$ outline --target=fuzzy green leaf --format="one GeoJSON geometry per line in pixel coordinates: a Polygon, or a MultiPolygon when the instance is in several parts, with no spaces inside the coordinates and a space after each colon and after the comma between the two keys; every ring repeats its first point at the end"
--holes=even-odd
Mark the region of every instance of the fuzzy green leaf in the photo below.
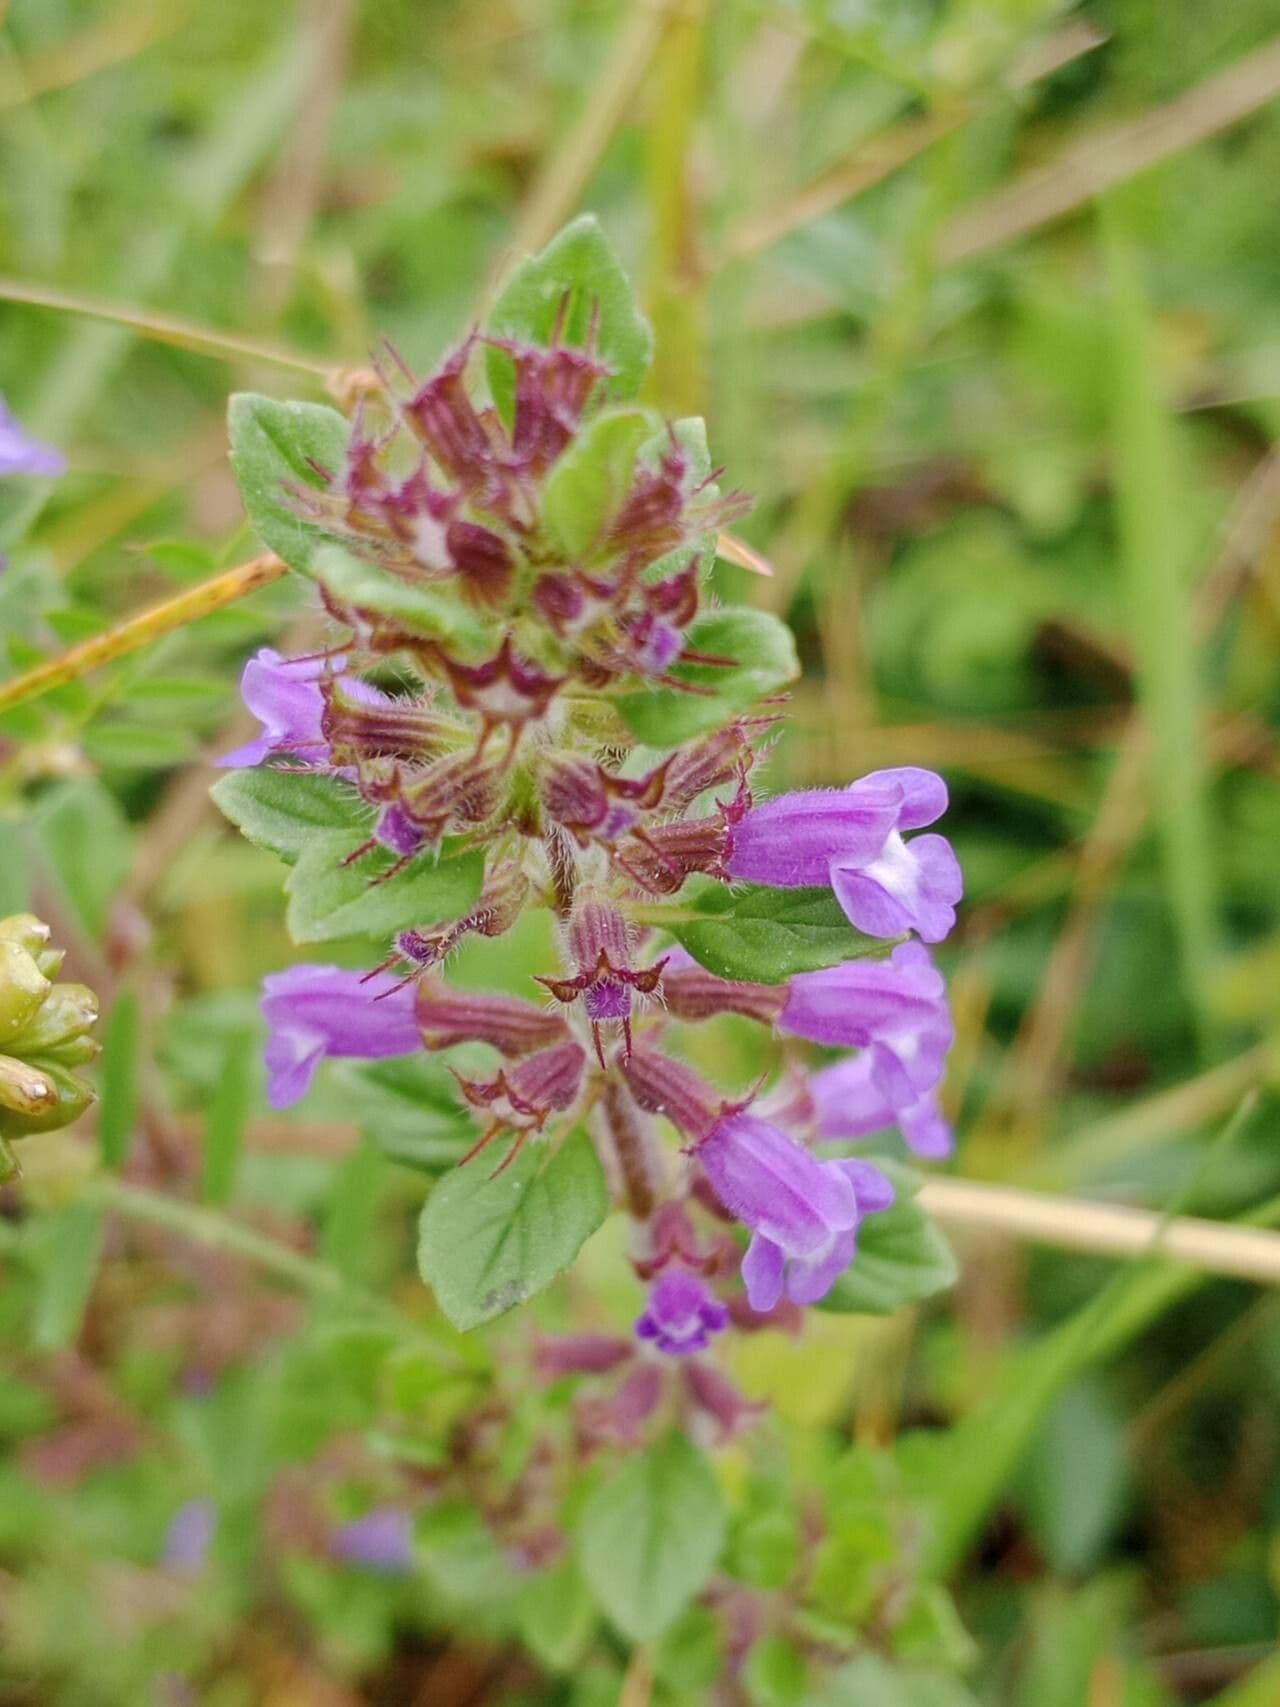
{"type": "Polygon", "coordinates": [[[799,973],[831,967],[852,959],[886,955],[891,945],[853,929],[831,891],[824,887],[781,889],[751,884],[731,886],[710,881],[682,895],[671,907],[652,907],[646,914],[647,921],[666,930],[706,969],[721,977],[776,985],[799,973]]]}
{"type": "Polygon", "coordinates": [[[309,573],[316,548],[326,537],[324,529],[301,515],[289,489],[305,485],[322,491],[325,484],[312,462],[336,473],[341,469],[346,453],[349,426],[341,413],[325,405],[296,402],[279,402],[254,393],[237,393],[230,400],[228,411],[231,464],[249,520],[260,541],[298,572],[309,573]]]}
{"type": "Polygon", "coordinates": [[[543,518],[555,542],[570,559],[581,559],[599,538],[606,525],[618,511],[629,490],[640,446],[652,431],[652,419],[645,410],[630,408],[607,412],[597,417],[557,462],[547,482],[543,499],[543,518]]]}
{"type": "Polygon", "coordinates": [[[361,806],[348,787],[332,775],[285,772],[263,766],[230,771],[213,785],[210,795],[228,819],[253,843],[273,851],[289,863],[294,864],[317,831],[355,830],[361,806]]]}
{"type": "Polygon", "coordinates": [[[384,616],[411,633],[477,653],[495,650],[500,634],[491,620],[486,622],[467,609],[456,592],[424,583],[416,584],[359,559],[331,543],[316,551],[312,566],[314,576],[341,605],[370,616],[384,616]]]}
{"type": "Polygon", "coordinates": [[[678,663],[670,673],[679,680],[690,684],[700,691],[686,693],[670,686],[623,694],[615,703],[634,737],[652,747],[670,747],[716,729],[799,675],[799,664],[791,631],[772,614],[741,607],[729,607],[707,611],[696,618],[687,631],[688,647],[730,662],[711,664],[678,663]]]}
{"type": "Polygon", "coordinates": [[[681,1434],[674,1431],[642,1452],[631,1456],[597,1488],[584,1509],[579,1536],[579,1554],[584,1575],[611,1622],[632,1641],[649,1641],[669,1626],[708,1579],[718,1559],[725,1534],[725,1515],[720,1488],[703,1455],[681,1434]]]}
{"type": "Polygon", "coordinates": [[[877,1158],[877,1164],[893,1181],[898,1197],[890,1208],[867,1216],[859,1225],[856,1258],[827,1295],[820,1307],[836,1312],[887,1315],[909,1303],[916,1303],[952,1286],[957,1278],[957,1264],[947,1240],[915,1200],[921,1180],[913,1171],[877,1158]]]}
{"type": "MultiPolygon", "coordinates": [[[[637,396],[652,354],[652,329],[637,307],[631,283],[595,216],[583,215],[564,228],[537,256],[527,258],[517,267],[495,302],[488,325],[493,333],[548,346],[563,308],[562,341],[576,348],[586,347],[594,317],[597,351],[612,371],[606,387],[610,397],[624,401],[637,396]]],[[[500,350],[488,351],[489,384],[500,412],[509,423],[513,413],[514,373],[510,359],[500,350]]]]}
{"type": "Polygon", "coordinates": [[[395,876],[375,883],[396,861],[391,851],[379,847],[348,866],[341,862],[361,844],[361,832],[327,831],[310,836],[284,884],[289,898],[285,923],[297,943],[320,942],[354,936],[388,939],[400,930],[463,916],[478,897],[484,874],[484,859],[480,851],[438,859],[424,851],[395,876]]]}
{"type": "Polygon", "coordinates": [[[492,1163],[483,1156],[445,1176],[429,1196],[420,1223],[419,1266],[423,1280],[433,1289],[442,1310],[457,1329],[465,1331],[521,1305],[570,1265],[589,1236],[601,1225],[608,1208],[608,1195],[601,1165],[588,1135],[580,1130],[571,1134],[549,1158],[542,1143],[530,1142],[512,1164],[495,1176],[492,1163]]]}

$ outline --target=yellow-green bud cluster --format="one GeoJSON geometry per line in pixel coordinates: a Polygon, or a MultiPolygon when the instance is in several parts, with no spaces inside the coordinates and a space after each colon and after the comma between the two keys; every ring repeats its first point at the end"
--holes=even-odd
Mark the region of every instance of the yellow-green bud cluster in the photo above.
{"type": "Polygon", "coordinates": [[[64,953],[50,947],[51,929],[32,914],[16,914],[0,919],[0,1181],[14,1173],[16,1166],[10,1144],[33,1133],[55,1130],[73,1122],[95,1098],[91,1086],[74,1070],[94,1059],[100,1047],[89,1034],[99,1015],[96,995],[83,984],[56,981],[64,953]]]}

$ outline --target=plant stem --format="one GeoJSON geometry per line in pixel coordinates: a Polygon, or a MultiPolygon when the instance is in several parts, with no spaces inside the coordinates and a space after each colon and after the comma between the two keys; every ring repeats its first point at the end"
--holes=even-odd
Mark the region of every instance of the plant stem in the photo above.
{"type": "Polygon", "coordinates": [[[72,648],[53,659],[0,684],[0,713],[81,677],[104,664],[126,656],[157,639],[206,616],[276,580],[286,573],[286,565],[270,552],[246,562],[169,599],[72,648]]]}

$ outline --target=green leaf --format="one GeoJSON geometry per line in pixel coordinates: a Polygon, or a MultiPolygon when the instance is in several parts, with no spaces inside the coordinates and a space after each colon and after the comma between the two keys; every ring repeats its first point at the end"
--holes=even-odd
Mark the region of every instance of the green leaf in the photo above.
{"type": "Polygon", "coordinates": [[[688,647],[715,657],[732,660],[726,664],[677,663],[670,674],[704,692],[683,692],[669,686],[625,694],[615,702],[630,731],[641,741],[654,747],[670,747],[717,728],[799,675],[799,664],[791,631],[772,614],[741,607],[728,607],[703,612],[687,630],[688,647]]]}
{"type": "Polygon", "coordinates": [[[652,430],[652,417],[644,410],[632,408],[606,412],[595,419],[556,463],[546,485],[543,498],[543,517],[557,546],[571,559],[582,559],[621,506],[631,486],[639,449],[652,430]]]}
{"type": "Polygon", "coordinates": [[[977,1699],[961,1682],[941,1671],[911,1666],[892,1666],[880,1657],[864,1654],[850,1662],[829,1680],[823,1699],[832,1707],[977,1707],[977,1699]]]}
{"type": "Polygon", "coordinates": [[[322,942],[352,936],[388,938],[401,930],[463,916],[479,896],[484,872],[484,854],[479,851],[438,859],[429,850],[417,856],[394,877],[375,882],[397,862],[394,854],[383,848],[374,849],[349,866],[342,863],[362,843],[361,831],[329,831],[311,835],[286,880],[288,930],[297,943],[322,942]]]}
{"type": "Polygon", "coordinates": [[[85,1202],[73,1202],[42,1216],[34,1252],[39,1282],[31,1333],[36,1345],[44,1350],[55,1350],[70,1345],[77,1339],[96,1276],[103,1243],[103,1221],[101,1211],[85,1202]]]}
{"type": "Polygon", "coordinates": [[[434,1175],[454,1166],[475,1139],[471,1115],[459,1105],[455,1080],[442,1060],[425,1052],[359,1065],[340,1063],[332,1077],[345,1108],[386,1155],[400,1164],[434,1175]]]}
{"type": "Polygon", "coordinates": [[[819,1306],[835,1312],[887,1315],[906,1304],[920,1301],[952,1286],[957,1278],[957,1264],[947,1241],[914,1199],[921,1180],[910,1170],[877,1157],[876,1163],[893,1181],[898,1197],[890,1208],[867,1216],[859,1225],[856,1258],[819,1306]]]}
{"type": "MultiPolygon", "coordinates": [[[[631,285],[617,255],[594,216],[583,215],[567,226],[536,256],[525,259],[513,273],[495,303],[488,322],[493,333],[548,346],[567,296],[568,300],[561,334],[563,342],[578,348],[585,347],[595,317],[598,353],[612,370],[607,387],[609,396],[624,401],[637,396],[652,354],[652,331],[636,304],[631,285]]],[[[509,424],[512,417],[514,378],[511,360],[500,351],[490,350],[487,358],[488,378],[495,402],[509,424]]]]}
{"type": "Polygon", "coordinates": [[[136,991],[125,989],[114,1003],[104,1029],[102,1062],[99,1074],[100,1102],[98,1129],[100,1155],[105,1167],[117,1169],[124,1163],[133,1133],[138,1104],[137,1077],[139,1037],[139,1012],[136,991]]]}
{"type": "Polygon", "coordinates": [[[290,489],[305,485],[322,491],[325,484],[309,459],[336,474],[344,464],[349,428],[344,416],[328,406],[297,402],[279,402],[251,392],[232,395],[228,409],[231,464],[250,523],[263,544],[296,570],[308,573],[318,544],[327,537],[324,528],[300,515],[290,489]]]}
{"type": "Polygon", "coordinates": [[[201,1194],[205,1202],[221,1205],[228,1202],[233,1193],[245,1131],[253,1103],[255,1034],[250,1031],[233,1030],[225,1040],[220,1071],[214,1083],[203,1134],[201,1194]]]}
{"type": "Polygon", "coordinates": [[[454,1327],[466,1331],[523,1303],[568,1266],[607,1213],[608,1196],[600,1163],[588,1135],[579,1129],[548,1158],[543,1144],[531,1141],[513,1163],[496,1176],[483,1156],[445,1176],[430,1195],[420,1221],[419,1270],[454,1327]]]}
{"type": "Polygon", "coordinates": [[[327,544],[315,552],[311,572],[340,604],[368,616],[385,616],[412,633],[477,653],[495,650],[500,635],[491,618],[486,621],[467,609],[456,593],[427,583],[417,584],[356,558],[338,546],[327,544]]]}
{"type": "Polygon", "coordinates": [[[105,927],[108,908],[129,867],[131,856],[131,832],[123,811],[114,796],[96,779],[78,779],[55,787],[42,797],[33,821],[35,833],[48,865],[55,874],[81,925],[96,939],[105,927]]]}
{"type": "Polygon", "coordinates": [[[709,881],[681,895],[677,904],[647,908],[645,921],[668,931],[699,963],[719,977],[771,984],[781,983],[798,973],[823,969],[853,959],[885,956],[892,945],[854,930],[829,888],[778,889],[756,884],[730,885],[709,881]]]}
{"type": "Polygon", "coordinates": [[[593,1602],[574,1560],[566,1560],[527,1579],[519,1591],[515,1609],[516,1621],[522,1638],[537,1660],[549,1670],[563,1672],[573,1667],[582,1656],[596,1626],[597,1616],[593,1602]]]}
{"type": "Polygon", "coordinates": [[[228,819],[252,842],[276,853],[292,865],[318,831],[355,830],[361,806],[351,789],[339,779],[328,775],[285,772],[263,766],[230,771],[213,785],[210,795],[228,819]]]}
{"type": "Polygon", "coordinates": [[[644,1451],[630,1457],[596,1489],[583,1511],[579,1535],[579,1555],[584,1575],[611,1622],[627,1637],[636,1642],[651,1640],[669,1626],[707,1581],[719,1556],[725,1532],[725,1515],[720,1488],[703,1455],[680,1432],[673,1432],[644,1451]]]}
{"type": "Polygon", "coordinates": [[[1096,1375],[1087,1374],[1064,1389],[1048,1411],[1025,1465],[1023,1505],[1033,1531],[1052,1566],[1064,1576],[1075,1576],[1096,1566],[1125,1510],[1131,1484],[1124,1417],[1106,1386],[1096,1375]]]}

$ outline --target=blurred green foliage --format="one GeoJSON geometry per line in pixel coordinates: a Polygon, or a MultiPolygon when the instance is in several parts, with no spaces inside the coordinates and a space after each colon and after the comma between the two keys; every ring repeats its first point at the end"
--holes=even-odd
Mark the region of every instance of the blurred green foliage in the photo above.
{"type": "MultiPolygon", "coordinates": [[[[0,639],[14,672],[253,552],[226,464],[223,405],[235,387],[326,401],[321,369],[359,367],[383,333],[420,368],[470,325],[513,240],[534,248],[583,205],[597,210],[640,281],[658,336],[653,406],[708,416],[723,481],[757,498],[742,535],[776,565],[767,583],[721,563],[721,592],[792,622],[806,670],[773,780],[834,782],[883,763],[933,764],[949,778],[970,903],[948,961],[961,1033],[952,1085],[964,1173],[1230,1217],[1280,1192],[1271,1056],[1280,1015],[1280,748],[1280,254],[1275,241],[1280,77],[1262,65],[1252,108],[1219,129],[1164,108],[1247,59],[1277,30],[1272,0],[693,0],[652,14],[608,0],[306,0],[273,9],[241,0],[0,0],[0,390],[24,421],[70,454],[64,481],[0,487],[0,639]],[[191,349],[107,321],[9,300],[40,285],[270,343],[312,367],[191,349]],[[1012,186],[1040,171],[1071,205],[1002,238],[1012,186]],[[1145,114],[1172,140],[1145,171],[1123,126],[1145,114]],[[1123,180],[1099,206],[1077,152],[1087,138],[1123,180]],[[1251,1087],[1263,1093],[1228,1146],[1209,1143],[1251,1087]]],[[[422,1170],[443,1170],[466,1140],[433,1062],[334,1072],[298,1120],[262,1117],[256,983],[289,960],[273,860],[221,826],[206,802],[208,753],[234,746],[235,674],[252,646],[320,632],[300,586],[282,581],[121,663],[0,716],[0,909],[55,913],[75,971],[109,997],[99,1139],[107,1158],[286,1242],[307,1235],[331,1287],[292,1297],[241,1250],[104,1218],[37,1165],[0,1220],[0,1696],[18,1707],[323,1702],[827,1703],[882,1707],[1259,1707],[1274,1699],[1280,1551],[1280,1307],[1243,1283],[1138,1274],[1108,1294],[1101,1259],[967,1242],[958,1294],[910,1321],[825,1318],[802,1341],[756,1336],[738,1374],[779,1416],[721,1458],[726,1571],[755,1640],[731,1683],[706,1605],[693,1605],[653,1643],[569,1562],[526,1580],[467,1506],[436,1503],[417,1531],[417,1573],[394,1581],[333,1559],[333,1528],[385,1502],[422,1496],[479,1392],[509,1402],[529,1325],[507,1327],[493,1358],[449,1334],[448,1354],[361,1310],[364,1287],[404,1296],[422,1170]],[[172,1562],[174,1514],[207,1499],[218,1521],[198,1572],[172,1562]],[[412,1072],[439,1119],[409,1118],[402,1072],[412,1072]],[[810,1508],[827,1519],[822,1547],[806,1548],[810,1508]]],[[[471,1446],[499,1485],[516,1490],[535,1428],[567,1429],[567,1397],[552,1387],[471,1446]]],[[[610,1491],[595,1472],[567,1494],[587,1566],[608,1558],[611,1516],[654,1468],[637,1462],[610,1491]]],[[[537,941],[468,946],[457,976],[509,981],[542,963],[537,941]]],[[[624,1321],[637,1302],[597,1241],[584,1252],[592,1290],[624,1321]]],[[[537,1307],[542,1326],[566,1327],[582,1303],[566,1283],[537,1307]]],[[[698,1486],[686,1515],[715,1529],[721,1494],[698,1486]]],[[[746,1071],[746,1044],[727,1024],[713,1047],[746,1071]]]]}

